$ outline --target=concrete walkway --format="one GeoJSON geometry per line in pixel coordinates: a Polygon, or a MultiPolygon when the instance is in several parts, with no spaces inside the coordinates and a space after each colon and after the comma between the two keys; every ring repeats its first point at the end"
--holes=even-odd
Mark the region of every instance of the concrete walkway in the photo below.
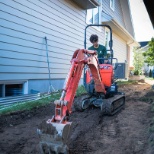
{"type": "Polygon", "coordinates": [[[153,80],[151,79],[145,78],[145,82],[151,85],[154,85],[154,78],[153,80]]]}

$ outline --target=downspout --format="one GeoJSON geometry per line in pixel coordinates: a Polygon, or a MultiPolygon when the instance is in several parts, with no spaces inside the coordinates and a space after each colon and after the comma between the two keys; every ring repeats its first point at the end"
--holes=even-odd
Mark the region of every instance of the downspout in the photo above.
{"type": "Polygon", "coordinates": [[[52,88],[54,92],[55,90],[51,83],[50,69],[49,58],[48,54],[48,50],[47,37],[43,38],[45,39],[46,47],[46,54],[48,67],[49,81],[49,88],[48,93],[51,93],[51,88],[52,88]]]}

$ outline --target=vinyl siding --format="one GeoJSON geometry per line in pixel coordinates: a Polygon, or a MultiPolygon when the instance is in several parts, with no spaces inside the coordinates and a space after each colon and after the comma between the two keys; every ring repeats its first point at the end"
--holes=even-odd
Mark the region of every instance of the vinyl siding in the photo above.
{"type": "MultiPolygon", "coordinates": [[[[10,0],[0,0],[0,84],[15,82],[13,81],[28,81],[28,91],[30,94],[31,88],[43,92],[48,91],[48,77],[49,79],[46,51],[45,37],[47,37],[48,43],[49,58],[50,64],[50,68],[52,83],[56,89],[62,88],[62,84],[69,70],[70,66],[70,61],[74,51],[80,48],[84,48],[84,30],[86,26],[86,10],[82,10],[78,5],[71,0],[10,0]]],[[[127,58],[127,54],[126,43],[119,37],[113,33],[113,41],[114,57],[118,58],[119,62],[124,62],[127,58]]],[[[123,19],[119,2],[119,0],[117,0],[115,12],[112,11],[109,6],[109,0],[103,0],[103,6],[105,12],[113,15],[117,19],[120,24],[124,25],[123,19]]],[[[103,27],[101,31],[91,27],[87,29],[87,49],[91,44],[89,38],[91,34],[97,34],[99,37],[99,43],[104,44],[105,40],[104,29],[103,27]]]]}
{"type": "MultiPolygon", "coordinates": [[[[126,28],[126,23],[127,25],[126,21],[131,21],[129,19],[125,19],[125,20],[124,22],[124,17],[125,17],[122,11],[122,8],[125,4],[128,8],[127,0],[125,0],[125,3],[123,3],[122,2],[123,6],[121,5],[121,0],[115,0],[114,11],[110,8],[110,0],[102,0],[102,9],[103,13],[104,13],[111,16],[111,17],[115,19],[118,23],[119,24],[125,28],[126,28]]],[[[127,61],[127,42],[126,42],[122,39],[116,34],[115,34],[113,30],[113,45],[114,57],[118,59],[118,62],[123,63],[124,63],[126,59],[127,61]]],[[[127,12],[125,12],[125,14],[129,13],[128,9],[127,7],[127,12]]],[[[128,27],[130,28],[129,24],[128,27]]]]}
{"type": "Polygon", "coordinates": [[[118,20],[118,23],[124,27],[125,27],[124,21],[123,18],[122,8],[121,7],[120,0],[115,0],[115,4],[114,11],[110,8],[110,0],[102,0],[102,4],[103,2],[102,6],[102,10],[105,14],[109,15],[115,19],[117,22],[118,20]]]}
{"type": "Polygon", "coordinates": [[[112,17],[115,20],[129,32],[131,36],[132,35],[134,38],[134,33],[132,21],[131,16],[129,5],[129,1],[128,3],[129,0],[115,0],[115,5],[114,12],[110,7],[110,0],[102,0],[103,3],[102,8],[102,9],[104,16],[108,15],[112,17]]]}
{"type": "Polygon", "coordinates": [[[120,0],[120,1],[122,8],[123,16],[125,24],[125,27],[128,32],[134,37],[134,33],[132,21],[131,16],[130,7],[129,9],[129,4],[128,0],[120,0]]]}
{"type": "MultiPolygon", "coordinates": [[[[19,80],[42,79],[48,79],[48,74],[46,52],[45,36],[48,40],[48,46],[50,66],[51,78],[54,79],[64,79],[66,76],[70,67],[70,62],[72,55],[75,50],[79,48],[83,48],[84,38],[84,30],[86,25],[86,11],[82,9],[78,6],[71,0],[21,0],[0,0],[0,66],[0,81],[9,80],[19,80]]],[[[89,42],[89,36],[93,33],[99,35],[100,39],[100,44],[104,42],[103,31],[100,36],[100,32],[93,28],[88,28],[87,35],[87,47],[91,45],[89,42]]]]}
{"type": "Polygon", "coordinates": [[[125,63],[125,60],[127,60],[127,45],[125,41],[121,39],[118,35],[114,34],[113,35],[113,45],[114,57],[117,58],[119,63],[125,63]]]}

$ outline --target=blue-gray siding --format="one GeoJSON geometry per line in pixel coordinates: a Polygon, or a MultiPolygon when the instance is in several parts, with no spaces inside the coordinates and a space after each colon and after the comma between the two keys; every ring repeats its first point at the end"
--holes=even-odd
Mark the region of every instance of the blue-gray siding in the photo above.
{"type": "MultiPolygon", "coordinates": [[[[45,36],[48,40],[48,46],[50,66],[51,77],[54,82],[55,86],[62,87],[62,83],[66,76],[70,67],[70,62],[72,55],[75,50],[79,48],[83,48],[84,36],[84,30],[86,25],[86,10],[82,10],[78,5],[71,0],[4,0],[0,0],[0,84],[7,83],[6,81],[13,81],[18,80],[29,81],[29,86],[34,87],[34,85],[43,86],[48,84],[48,68],[46,55],[46,51],[45,36]],[[35,79],[38,84],[35,84],[35,79]]],[[[120,62],[124,62],[126,58],[126,43],[118,37],[115,36],[113,39],[115,40],[114,47],[115,55],[120,56],[120,62]]],[[[121,9],[119,3],[116,4],[117,10],[114,14],[111,10],[108,5],[109,0],[103,0],[103,9],[106,13],[110,13],[114,15],[118,22],[124,25],[121,9]]],[[[89,28],[87,31],[87,47],[91,45],[89,41],[90,34],[97,34],[102,45],[105,41],[104,34],[104,28],[101,32],[93,28],[89,28]]],[[[28,92],[32,88],[28,88],[28,92]]]]}
{"type": "Polygon", "coordinates": [[[70,61],[73,51],[79,48],[83,47],[83,31],[85,24],[83,21],[85,17],[85,11],[83,11],[79,8],[77,6],[73,7],[74,3],[69,4],[69,6],[66,2],[53,0],[51,1],[41,1],[37,0],[33,1],[21,0],[23,1],[17,0],[4,0],[6,1],[0,0],[0,53],[0,64],[1,80],[23,79],[27,79],[48,78],[48,74],[46,58],[46,49],[44,37],[46,36],[48,40],[48,46],[52,78],[65,78],[67,72],[70,64],[70,61]]]}
{"type": "Polygon", "coordinates": [[[118,21],[118,23],[124,27],[125,27],[125,24],[124,23],[122,10],[120,0],[115,0],[115,7],[114,12],[110,7],[110,0],[102,0],[103,4],[102,7],[102,11],[108,15],[109,15],[114,18],[114,19],[118,21]]]}
{"type": "MultiPolygon", "coordinates": [[[[46,58],[46,49],[44,37],[46,36],[48,40],[48,45],[49,55],[51,70],[51,78],[65,78],[66,74],[68,71],[70,64],[70,60],[72,55],[75,50],[79,48],[83,48],[84,33],[86,12],[80,8],[73,2],[70,0],[65,1],[61,0],[34,0],[36,1],[28,0],[0,0],[0,53],[0,73],[1,77],[0,80],[25,79],[38,79],[42,78],[44,79],[48,78],[48,74],[46,58]]],[[[92,33],[99,33],[92,29],[92,33]]],[[[86,37],[89,38],[90,34],[86,37]]],[[[100,38],[104,37],[102,35],[100,38]]]]}
{"type": "Polygon", "coordinates": [[[108,15],[115,20],[129,32],[132,37],[134,37],[134,33],[133,26],[132,22],[130,9],[129,6],[129,0],[115,0],[115,8],[113,11],[110,7],[110,0],[102,0],[103,4],[102,6],[102,10],[104,14],[104,15],[108,15]]]}

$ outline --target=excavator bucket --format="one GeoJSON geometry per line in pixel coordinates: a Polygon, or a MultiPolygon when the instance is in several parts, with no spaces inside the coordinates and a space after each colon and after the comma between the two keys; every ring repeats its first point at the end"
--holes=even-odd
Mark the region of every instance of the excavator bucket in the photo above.
{"type": "Polygon", "coordinates": [[[71,122],[66,122],[65,124],[52,122],[48,122],[50,121],[50,119],[47,121],[43,121],[39,126],[37,130],[38,136],[39,134],[40,142],[40,148],[41,154],[68,154],[68,148],[66,144],[69,135],[71,124],[71,122]]]}

